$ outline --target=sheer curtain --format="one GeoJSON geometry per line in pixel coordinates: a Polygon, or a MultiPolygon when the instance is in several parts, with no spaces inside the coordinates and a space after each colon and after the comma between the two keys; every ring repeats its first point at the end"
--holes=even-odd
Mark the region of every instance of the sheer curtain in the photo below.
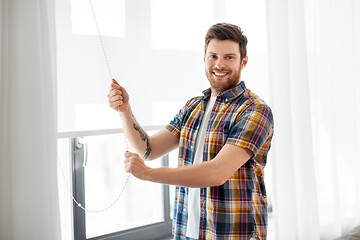
{"type": "Polygon", "coordinates": [[[360,158],[356,151],[360,148],[360,96],[360,75],[359,71],[360,61],[360,2],[355,0],[336,1],[332,0],[301,0],[295,1],[275,0],[267,3],[269,61],[272,102],[276,126],[276,132],[273,144],[274,161],[273,165],[274,175],[274,214],[276,239],[333,239],[348,232],[360,223],[360,158]]]}
{"type": "Polygon", "coordinates": [[[56,156],[56,100],[54,15],[53,2],[49,0],[1,0],[0,5],[0,50],[1,54],[0,67],[0,176],[0,239],[60,239],[59,212],[58,206],[56,156]]]}

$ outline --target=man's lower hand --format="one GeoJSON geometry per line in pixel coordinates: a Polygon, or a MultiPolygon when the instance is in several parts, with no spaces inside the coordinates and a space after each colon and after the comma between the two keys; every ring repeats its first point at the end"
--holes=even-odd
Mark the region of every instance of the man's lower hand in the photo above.
{"type": "Polygon", "coordinates": [[[146,165],[144,161],[138,154],[127,151],[124,156],[125,156],[124,164],[124,168],[127,173],[130,173],[136,177],[143,180],[148,180],[149,174],[151,170],[151,168],[146,165]]]}

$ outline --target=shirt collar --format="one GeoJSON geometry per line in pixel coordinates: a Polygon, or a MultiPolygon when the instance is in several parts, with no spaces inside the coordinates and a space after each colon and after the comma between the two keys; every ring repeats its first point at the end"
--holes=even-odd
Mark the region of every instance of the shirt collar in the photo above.
{"type": "MultiPolygon", "coordinates": [[[[233,88],[226,90],[220,93],[219,93],[218,97],[219,96],[226,102],[230,101],[236,98],[242,94],[246,89],[246,87],[244,81],[241,81],[238,85],[233,88]]],[[[204,97],[206,100],[211,94],[211,88],[209,88],[203,91],[204,97]]]]}

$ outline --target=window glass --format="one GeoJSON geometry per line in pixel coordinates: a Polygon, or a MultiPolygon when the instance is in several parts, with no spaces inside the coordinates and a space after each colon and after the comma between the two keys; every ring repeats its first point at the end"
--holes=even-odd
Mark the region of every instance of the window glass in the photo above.
{"type": "Polygon", "coordinates": [[[94,35],[98,36],[95,22],[90,3],[91,1],[97,22],[100,30],[101,35],[108,36],[121,37],[125,37],[125,0],[71,0],[71,11],[72,33],[80,35],[94,35]]]}
{"type": "MultiPolygon", "coordinates": [[[[107,234],[163,221],[164,215],[163,185],[140,180],[131,176],[127,182],[128,175],[124,170],[123,166],[124,154],[126,150],[126,144],[123,134],[109,134],[111,135],[94,136],[83,138],[87,145],[87,160],[85,169],[85,198],[86,208],[94,210],[101,210],[112,205],[124,188],[125,189],[118,201],[109,209],[103,212],[97,213],[86,212],[86,237],[90,238],[107,234]]],[[[159,160],[147,161],[146,164],[152,167],[161,167],[161,160],[159,160]]]]}
{"type": "MultiPolygon", "coordinates": [[[[184,103],[191,97],[201,95],[202,90],[209,87],[204,73],[203,54],[203,40],[205,32],[209,25],[202,21],[198,25],[195,20],[195,9],[199,9],[200,5],[195,1],[191,10],[192,27],[184,27],[180,22],[173,18],[167,21],[178,21],[171,25],[177,29],[177,35],[167,34],[169,38],[163,39],[164,33],[170,31],[168,26],[161,23],[165,17],[158,4],[163,4],[171,12],[180,7],[185,9],[185,4],[180,1],[145,2],[140,7],[136,2],[130,1],[126,3],[120,2],[92,0],[107,57],[113,78],[125,87],[129,94],[133,111],[139,123],[144,126],[167,124],[178,111],[178,102],[184,103]],[[172,47],[163,44],[161,39],[175,41],[172,47]],[[158,114],[159,107],[167,103],[175,103],[162,109],[162,115],[158,114]],[[127,25],[126,34],[118,34],[112,31],[120,27],[122,33],[127,25]],[[185,45],[181,47],[177,41],[180,36],[185,45]],[[110,12],[115,14],[107,14],[108,8],[114,8],[110,12]],[[181,37],[185,34],[192,37],[181,37]],[[152,46],[152,38],[156,44],[152,46]],[[108,24],[111,29],[106,31],[108,24]]],[[[67,132],[117,128],[122,128],[118,113],[108,108],[107,95],[111,81],[98,36],[87,25],[95,26],[90,6],[88,1],[64,1],[56,0],[57,60],[58,106],[58,132],[67,132]],[[85,17],[86,21],[79,21],[85,17]]],[[[212,7],[208,4],[203,7],[206,13],[202,17],[208,21],[211,14],[207,9],[212,7]]]]}
{"type": "Polygon", "coordinates": [[[213,6],[212,1],[204,0],[199,0],[195,1],[191,0],[174,1],[164,0],[152,0],[151,3],[151,44],[153,48],[163,49],[184,50],[202,51],[204,44],[204,37],[208,28],[210,27],[213,19],[213,6]]]}

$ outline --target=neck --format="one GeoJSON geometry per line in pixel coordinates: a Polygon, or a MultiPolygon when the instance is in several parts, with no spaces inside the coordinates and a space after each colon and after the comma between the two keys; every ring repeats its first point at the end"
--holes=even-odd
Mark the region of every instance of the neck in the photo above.
{"type": "Polygon", "coordinates": [[[211,88],[211,96],[218,96],[220,93],[220,91],[218,91],[215,89],[211,88]]]}

